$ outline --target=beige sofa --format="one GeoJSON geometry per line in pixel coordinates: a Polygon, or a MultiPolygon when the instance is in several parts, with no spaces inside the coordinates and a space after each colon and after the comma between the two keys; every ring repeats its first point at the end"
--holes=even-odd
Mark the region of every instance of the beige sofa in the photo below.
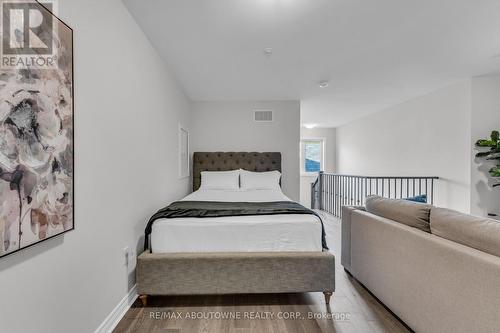
{"type": "MultiPolygon", "coordinates": [[[[478,218],[441,208],[429,207],[428,222],[430,226],[429,233],[386,217],[398,209],[398,203],[385,202],[380,210],[382,217],[355,207],[344,207],[342,223],[342,247],[341,262],[345,269],[349,272],[410,327],[417,332],[500,332],[500,223],[493,220],[478,218]]],[[[408,214],[414,214],[411,208],[403,210],[408,214]]]]}

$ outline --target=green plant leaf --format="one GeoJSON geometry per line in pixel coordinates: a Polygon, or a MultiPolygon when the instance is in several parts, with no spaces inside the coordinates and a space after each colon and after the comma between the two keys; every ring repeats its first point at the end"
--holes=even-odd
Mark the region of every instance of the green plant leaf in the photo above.
{"type": "Polygon", "coordinates": [[[500,166],[496,166],[496,167],[491,168],[489,172],[492,177],[500,177],[500,166]]]}
{"type": "MultiPolygon", "coordinates": [[[[490,136],[490,140],[486,139],[482,139],[478,140],[475,144],[479,151],[475,154],[476,158],[483,158],[487,160],[494,161],[500,161],[500,134],[498,130],[493,130],[490,136]],[[480,148],[490,148],[489,151],[484,151],[484,149],[478,149],[480,148]]],[[[490,169],[489,173],[493,178],[500,179],[500,163],[498,165],[490,169]]],[[[500,183],[497,183],[491,186],[494,187],[500,187],[500,183]]]]}
{"type": "Polygon", "coordinates": [[[489,153],[486,159],[489,160],[500,160],[500,153],[489,153]]]}
{"type": "Polygon", "coordinates": [[[478,158],[482,158],[486,157],[490,155],[490,152],[480,152],[476,154],[477,159],[478,158]]]}
{"type": "Polygon", "coordinates": [[[499,155],[500,157],[500,149],[495,147],[496,148],[492,148],[488,151],[481,151],[476,154],[476,157],[483,158],[492,159],[496,159],[499,155]]]}
{"type": "Polygon", "coordinates": [[[481,139],[476,142],[476,146],[479,147],[496,147],[498,143],[491,140],[487,140],[481,139]]]}
{"type": "Polygon", "coordinates": [[[496,131],[496,130],[491,133],[491,140],[496,143],[499,141],[500,135],[499,131],[496,131]]]}

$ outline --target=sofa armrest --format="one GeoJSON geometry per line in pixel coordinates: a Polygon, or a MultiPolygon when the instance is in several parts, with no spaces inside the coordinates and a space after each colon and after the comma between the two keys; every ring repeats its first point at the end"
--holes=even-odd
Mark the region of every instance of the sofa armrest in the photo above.
{"type": "Polygon", "coordinates": [[[349,271],[351,270],[351,215],[353,211],[360,210],[365,210],[364,207],[358,206],[343,206],[342,209],[341,237],[341,263],[344,268],[349,271]]]}

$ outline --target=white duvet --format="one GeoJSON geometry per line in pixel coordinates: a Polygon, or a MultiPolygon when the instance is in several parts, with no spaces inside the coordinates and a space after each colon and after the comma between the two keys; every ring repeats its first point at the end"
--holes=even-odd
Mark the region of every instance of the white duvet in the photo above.
{"type": "MultiPolygon", "coordinates": [[[[302,214],[277,215],[243,216],[206,218],[187,218],[159,219],[153,223],[151,237],[152,253],[195,252],[256,252],[279,251],[322,251],[321,235],[322,231],[321,224],[318,218],[313,215],[302,214]]],[[[233,191],[225,190],[199,190],[183,198],[184,201],[210,201],[243,202],[292,201],[279,190],[237,190],[233,191]]]]}

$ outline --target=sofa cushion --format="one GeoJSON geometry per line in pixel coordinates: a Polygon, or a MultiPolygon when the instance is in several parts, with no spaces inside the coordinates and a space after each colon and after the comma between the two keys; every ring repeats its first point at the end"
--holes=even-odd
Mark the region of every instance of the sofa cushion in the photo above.
{"type": "Polygon", "coordinates": [[[421,203],[427,203],[427,195],[423,194],[424,195],[420,195],[412,197],[404,198],[404,200],[406,200],[421,203]]]}
{"type": "Polygon", "coordinates": [[[432,207],[431,205],[404,200],[389,199],[378,196],[369,196],[366,200],[366,210],[370,213],[386,218],[390,219],[409,226],[414,227],[426,232],[430,232],[430,212],[432,207]]]}
{"type": "Polygon", "coordinates": [[[430,223],[432,233],[443,238],[474,248],[493,255],[500,256],[500,222],[489,218],[472,216],[448,209],[442,208],[432,208],[430,223]]]}

